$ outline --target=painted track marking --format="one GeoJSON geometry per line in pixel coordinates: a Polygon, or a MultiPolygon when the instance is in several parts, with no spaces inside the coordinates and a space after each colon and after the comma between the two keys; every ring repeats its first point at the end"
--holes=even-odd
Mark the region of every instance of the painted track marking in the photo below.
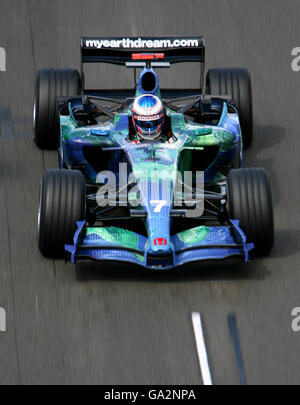
{"type": "Polygon", "coordinates": [[[229,314],[227,318],[228,326],[230,334],[232,339],[236,357],[239,372],[239,376],[240,384],[243,385],[247,385],[247,381],[246,376],[243,360],[240,344],[237,326],[236,315],[234,314],[229,314]]]}
{"type": "Polygon", "coordinates": [[[203,383],[205,385],[213,385],[212,381],[209,365],[207,353],[205,343],[202,324],[200,312],[192,312],[192,320],[194,331],[198,356],[203,383]]]}

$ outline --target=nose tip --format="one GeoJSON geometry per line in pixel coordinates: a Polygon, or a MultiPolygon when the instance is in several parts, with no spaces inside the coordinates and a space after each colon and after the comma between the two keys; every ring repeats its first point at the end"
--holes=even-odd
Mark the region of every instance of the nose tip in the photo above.
{"type": "Polygon", "coordinates": [[[156,253],[165,253],[170,252],[170,244],[167,238],[161,237],[155,237],[151,242],[150,247],[150,251],[155,254],[156,253]]]}

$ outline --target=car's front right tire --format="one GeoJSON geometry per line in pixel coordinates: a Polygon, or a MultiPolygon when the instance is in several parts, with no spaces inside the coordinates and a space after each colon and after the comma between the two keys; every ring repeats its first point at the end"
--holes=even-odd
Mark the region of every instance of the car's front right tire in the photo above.
{"type": "Polygon", "coordinates": [[[39,249],[44,256],[54,258],[62,258],[64,255],[64,248],[65,244],[72,244],[74,234],[77,228],[76,221],[84,220],[85,216],[85,197],[86,193],[85,184],[85,179],[80,171],[60,169],[51,169],[44,173],[41,183],[38,222],[38,243],[39,249]]]}

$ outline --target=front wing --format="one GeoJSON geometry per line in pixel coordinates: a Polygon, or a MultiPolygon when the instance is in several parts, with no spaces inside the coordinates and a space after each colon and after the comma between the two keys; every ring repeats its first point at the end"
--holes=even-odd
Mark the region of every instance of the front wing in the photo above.
{"type": "Polygon", "coordinates": [[[65,249],[68,255],[69,260],[73,263],[81,259],[91,259],[101,261],[129,262],[147,268],[157,270],[163,270],[178,267],[190,262],[218,259],[220,260],[234,256],[242,256],[247,263],[248,259],[248,252],[255,247],[252,243],[247,243],[245,235],[239,226],[239,220],[230,220],[231,225],[225,226],[199,226],[179,233],[171,237],[171,251],[167,254],[158,252],[154,254],[149,251],[149,243],[146,237],[131,231],[113,226],[107,227],[87,227],[85,221],[77,222],[77,230],[74,236],[73,245],[65,245],[65,249]]]}

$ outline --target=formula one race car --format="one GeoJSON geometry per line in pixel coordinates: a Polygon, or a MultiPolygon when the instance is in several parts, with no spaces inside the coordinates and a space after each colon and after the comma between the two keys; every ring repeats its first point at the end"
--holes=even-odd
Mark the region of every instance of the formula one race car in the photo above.
{"type": "Polygon", "coordinates": [[[38,73],[34,107],[34,141],[39,148],[59,150],[59,169],[50,169],[44,174],[41,184],[38,229],[39,249],[47,257],[57,258],[64,257],[74,263],[78,259],[130,262],[151,269],[169,269],[194,261],[242,256],[246,262],[250,252],[257,255],[268,255],[273,245],[273,214],[271,192],[264,168],[242,168],[244,147],[250,146],[252,139],[252,101],[250,76],[245,68],[218,68],[208,70],[204,86],[204,70],[205,50],[203,38],[81,38],[81,72],[69,69],[43,69],[38,73]],[[133,68],[138,75],[134,89],[108,90],[85,90],[83,63],[111,63],[133,68]],[[160,89],[157,68],[167,68],[178,62],[200,62],[200,88],[194,89],[160,89]]]}

